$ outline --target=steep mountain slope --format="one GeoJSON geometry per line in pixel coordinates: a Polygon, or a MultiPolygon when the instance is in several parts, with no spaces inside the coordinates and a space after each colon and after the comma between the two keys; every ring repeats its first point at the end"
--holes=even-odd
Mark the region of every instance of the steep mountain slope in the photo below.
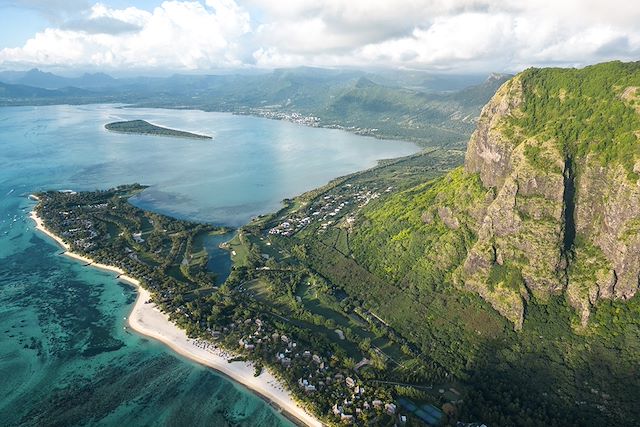
{"type": "Polygon", "coordinates": [[[385,85],[374,82],[375,76],[362,77],[348,85],[337,89],[332,88],[322,108],[313,112],[325,123],[346,126],[376,128],[388,137],[414,140],[440,146],[458,143],[462,147],[466,141],[465,135],[470,135],[474,128],[480,110],[502,83],[509,78],[505,75],[500,75],[496,78],[492,76],[483,82],[452,93],[434,93],[390,85],[385,85]]]}
{"type": "Polygon", "coordinates": [[[640,269],[640,118],[640,63],[625,64],[613,62],[581,69],[529,69],[504,84],[483,110],[476,130],[469,143],[464,166],[439,179],[402,193],[365,211],[352,240],[356,259],[376,275],[399,285],[432,286],[442,280],[462,289],[476,292],[519,329],[523,326],[530,300],[543,302],[562,294],[579,313],[581,326],[587,326],[592,309],[603,299],[629,299],[638,292],[640,269]]]}

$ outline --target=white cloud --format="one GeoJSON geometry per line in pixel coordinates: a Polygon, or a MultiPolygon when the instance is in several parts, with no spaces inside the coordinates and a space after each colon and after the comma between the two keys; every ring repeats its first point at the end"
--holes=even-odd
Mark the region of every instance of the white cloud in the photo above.
{"type": "Polygon", "coordinates": [[[37,34],[21,47],[0,49],[0,63],[80,67],[159,69],[187,70],[242,66],[242,61],[236,56],[237,40],[250,30],[250,16],[232,0],[207,0],[206,4],[182,1],[166,1],[150,12],[131,7],[118,10],[109,8],[101,4],[95,4],[74,28],[49,28],[37,34]],[[118,23],[129,26],[129,31],[95,31],[97,23],[104,23],[106,18],[111,24],[118,23]]]}
{"type": "MultiPolygon", "coordinates": [[[[167,1],[151,12],[135,8],[115,9],[97,4],[62,24],[36,34],[23,47],[0,50],[0,65],[27,64],[171,69],[208,69],[222,67],[279,67],[303,65],[330,66],[384,66],[465,71],[517,71],[530,65],[581,65],[611,59],[640,60],[640,3],[623,0],[297,0],[201,0],[197,1],[167,1]]],[[[27,0],[29,4],[42,3],[38,0],[27,0]]]]}
{"type": "Polygon", "coordinates": [[[475,13],[466,13],[450,17],[442,18],[436,18],[431,26],[426,29],[416,29],[410,36],[377,44],[366,45],[359,53],[366,59],[374,62],[389,61],[397,64],[408,63],[430,64],[440,66],[455,62],[461,62],[484,59],[504,51],[509,43],[508,38],[512,23],[509,16],[501,14],[492,15],[475,13]]]}
{"type": "Polygon", "coordinates": [[[80,31],[88,33],[97,34],[101,33],[106,34],[115,34],[140,31],[151,16],[149,12],[132,7],[127,8],[123,10],[110,9],[101,3],[97,3],[87,11],[83,13],[81,17],[69,20],[63,24],[62,28],[67,30],[80,31]]]}
{"type": "Polygon", "coordinates": [[[53,22],[58,23],[62,22],[67,17],[80,10],[84,10],[90,6],[88,0],[0,0],[0,7],[10,7],[34,10],[36,11],[53,22]]]}
{"type": "Polygon", "coordinates": [[[283,8],[283,3],[266,0],[250,0],[253,4],[263,7],[269,17],[270,22],[258,28],[263,44],[254,54],[258,65],[265,67],[287,66],[305,60],[315,65],[329,64],[390,66],[416,68],[466,70],[504,70],[517,71],[527,66],[552,64],[581,65],[611,59],[636,60],[640,52],[640,3],[620,0],[527,0],[478,0],[390,1],[376,0],[299,0],[292,9],[283,8]]]}
{"type": "Polygon", "coordinates": [[[144,10],[141,10],[134,7],[129,7],[125,9],[111,9],[101,3],[97,3],[91,7],[88,14],[89,19],[109,18],[124,22],[141,27],[152,17],[152,14],[144,10]]]}

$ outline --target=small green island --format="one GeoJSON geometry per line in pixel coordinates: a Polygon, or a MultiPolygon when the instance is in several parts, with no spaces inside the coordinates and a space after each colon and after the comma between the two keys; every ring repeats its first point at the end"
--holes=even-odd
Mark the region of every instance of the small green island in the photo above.
{"type": "Polygon", "coordinates": [[[113,122],[105,125],[105,129],[115,132],[130,134],[150,135],[196,139],[212,139],[211,136],[204,135],[158,126],[150,123],[144,120],[132,120],[128,121],[113,122]]]}

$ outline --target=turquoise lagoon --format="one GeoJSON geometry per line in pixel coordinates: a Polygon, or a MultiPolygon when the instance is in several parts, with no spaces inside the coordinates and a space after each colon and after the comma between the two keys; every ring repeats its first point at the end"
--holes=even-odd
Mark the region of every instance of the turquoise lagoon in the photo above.
{"type": "MultiPolygon", "coordinates": [[[[180,357],[161,344],[138,335],[126,328],[126,318],[135,299],[135,290],[115,279],[114,275],[89,268],[60,255],[60,249],[47,237],[35,232],[27,215],[33,204],[26,196],[35,191],[50,189],[90,190],[137,182],[151,186],[131,202],[140,207],[183,218],[237,227],[253,216],[278,209],[281,200],[321,185],[333,178],[372,166],[380,159],[404,156],[418,151],[415,145],[403,142],[375,140],[335,130],[309,128],[286,122],[226,114],[186,110],[132,109],[111,105],[0,108],[0,391],[0,426],[26,425],[136,425],[283,426],[292,424],[252,392],[219,374],[180,357]],[[109,121],[143,119],[160,125],[211,135],[214,140],[196,140],[117,134],[104,130],[103,125],[109,121]]],[[[216,249],[218,241],[207,242],[211,252],[210,267],[225,277],[230,264],[228,257],[216,249]]]]}

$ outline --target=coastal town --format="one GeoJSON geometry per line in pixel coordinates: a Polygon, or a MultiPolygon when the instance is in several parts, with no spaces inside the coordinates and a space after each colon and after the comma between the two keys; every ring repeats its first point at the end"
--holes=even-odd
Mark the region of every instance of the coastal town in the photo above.
{"type": "Polygon", "coordinates": [[[306,115],[296,112],[281,111],[275,108],[261,107],[263,108],[252,108],[235,112],[237,114],[249,115],[276,120],[281,120],[306,126],[341,130],[363,136],[380,137],[378,128],[369,128],[357,126],[347,126],[336,123],[322,123],[321,118],[311,115],[306,115]]]}
{"type": "Polygon", "coordinates": [[[289,237],[311,225],[316,225],[319,232],[326,231],[329,226],[343,221],[347,227],[353,224],[357,211],[379,197],[382,192],[388,193],[394,190],[392,186],[380,191],[377,187],[370,188],[365,185],[355,185],[347,183],[329,191],[321,197],[315,199],[307,205],[294,212],[269,230],[268,234],[289,237]]]}
{"type": "Polygon", "coordinates": [[[402,418],[396,412],[396,405],[388,392],[383,389],[363,386],[357,378],[357,368],[348,369],[341,364],[340,358],[330,352],[320,352],[308,345],[297,341],[278,330],[270,322],[257,319],[247,319],[240,324],[232,323],[221,332],[211,331],[212,337],[216,340],[220,340],[223,333],[243,337],[238,340],[238,353],[251,355],[256,353],[266,355],[266,359],[276,366],[281,375],[296,384],[295,391],[296,395],[318,395],[331,396],[334,402],[330,409],[333,416],[343,422],[372,421],[390,421],[397,416],[399,422],[402,418]]]}
{"type": "Polygon", "coordinates": [[[243,114],[266,118],[274,120],[280,120],[287,121],[305,126],[316,127],[320,126],[320,118],[313,116],[308,116],[295,112],[284,112],[275,110],[268,108],[252,108],[245,112],[238,112],[238,114],[243,114]]]}

